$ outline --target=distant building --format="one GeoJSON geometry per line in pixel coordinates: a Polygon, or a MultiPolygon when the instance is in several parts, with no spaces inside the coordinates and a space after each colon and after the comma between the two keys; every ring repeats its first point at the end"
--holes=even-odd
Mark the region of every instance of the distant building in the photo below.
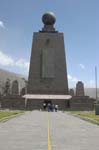
{"type": "Polygon", "coordinates": [[[76,85],[76,96],[84,96],[85,95],[84,92],[84,85],[82,81],[78,81],[76,85]]]}

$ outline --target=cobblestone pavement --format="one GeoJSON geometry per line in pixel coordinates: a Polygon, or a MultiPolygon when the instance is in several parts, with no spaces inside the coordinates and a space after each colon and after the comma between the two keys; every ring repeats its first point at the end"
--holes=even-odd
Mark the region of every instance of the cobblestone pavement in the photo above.
{"type": "Polygon", "coordinates": [[[90,123],[70,115],[68,113],[58,112],[47,112],[34,111],[30,112],[27,112],[23,115],[11,119],[6,122],[0,122],[0,150],[48,150],[48,121],[49,123],[50,132],[51,140],[51,150],[99,150],[99,126],[90,123]]]}

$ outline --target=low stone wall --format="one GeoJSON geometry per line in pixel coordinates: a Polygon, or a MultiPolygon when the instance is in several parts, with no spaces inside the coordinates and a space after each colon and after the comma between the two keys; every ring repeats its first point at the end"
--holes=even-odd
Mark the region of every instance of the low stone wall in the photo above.
{"type": "Polygon", "coordinates": [[[70,109],[72,110],[85,111],[90,111],[94,109],[94,103],[93,99],[91,99],[87,96],[76,96],[72,97],[72,99],[70,101],[70,109]]]}
{"type": "Polygon", "coordinates": [[[28,99],[27,102],[26,109],[29,110],[40,109],[38,110],[43,109],[43,101],[45,100],[36,100],[28,99]]]}
{"type": "Polygon", "coordinates": [[[1,108],[4,109],[15,109],[24,110],[25,108],[25,101],[22,97],[18,96],[14,97],[15,96],[10,96],[8,97],[2,97],[1,100],[1,108]]]}
{"type": "Polygon", "coordinates": [[[89,111],[94,109],[94,103],[93,99],[91,99],[87,96],[82,97],[78,96],[79,97],[75,96],[71,98],[73,99],[67,100],[63,100],[59,99],[55,100],[56,99],[52,100],[54,99],[49,100],[39,99],[30,99],[26,100],[20,96],[11,96],[7,97],[1,97],[1,108],[6,109],[12,109],[27,110],[33,110],[37,109],[38,110],[43,109],[43,105],[44,101],[49,101],[53,104],[56,105],[56,103],[59,107],[59,110],[69,110],[84,111],[89,111]]]}
{"type": "Polygon", "coordinates": [[[38,110],[43,109],[43,105],[44,101],[51,101],[52,104],[56,105],[57,104],[58,105],[60,110],[65,110],[66,108],[66,100],[47,100],[41,99],[43,100],[39,99],[35,99],[37,100],[32,99],[28,99],[27,102],[26,108],[27,110],[40,109],[38,110]]]}
{"type": "Polygon", "coordinates": [[[66,100],[58,100],[60,99],[56,100],[51,100],[37,99],[28,99],[26,100],[20,96],[8,96],[6,97],[2,97],[1,100],[1,108],[4,109],[12,109],[27,110],[33,110],[37,109],[38,110],[42,109],[43,111],[43,105],[44,101],[49,101],[53,104],[56,105],[56,104],[58,105],[60,110],[66,110],[67,103],[66,100]]]}
{"type": "Polygon", "coordinates": [[[52,102],[54,105],[57,104],[59,108],[59,110],[66,110],[67,105],[66,100],[62,99],[58,99],[56,100],[52,100],[52,102]]]}

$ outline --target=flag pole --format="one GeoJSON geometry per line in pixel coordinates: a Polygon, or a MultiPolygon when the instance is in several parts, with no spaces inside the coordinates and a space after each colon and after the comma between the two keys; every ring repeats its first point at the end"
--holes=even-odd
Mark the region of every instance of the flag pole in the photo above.
{"type": "Polygon", "coordinates": [[[95,92],[96,96],[96,103],[98,99],[97,94],[97,67],[95,65],[95,88],[96,94],[95,92]]]}

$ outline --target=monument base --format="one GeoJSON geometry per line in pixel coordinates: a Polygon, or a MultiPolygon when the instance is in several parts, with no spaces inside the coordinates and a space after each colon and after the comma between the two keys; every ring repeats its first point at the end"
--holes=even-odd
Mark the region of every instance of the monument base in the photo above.
{"type": "MultiPolygon", "coordinates": [[[[19,96],[13,96],[1,97],[0,100],[1,108],[4,109],[9,109],[26,110],[43,110],[43,104],[46,103],[46,104],[51,103],[52,105],[55,104],[53,105],[58,105],[60,111],[61,110],[66,110],[83,111],[92,111],[94,108],[94,100],[90,98],[87,96],[75,96],[71,97],[70,95],[48,95],[32,94],[29,94],[25,95],[23,97],[19,96]]],[[[97,105],[96,110],[96,114],[98,114],[99,112],[99,105],[97,105]]]]}
{"type": "Polygon", "coordinates": [[[48,95],[34,94],[26,94],[28,95],[24,95],[23,98],[25,98],[26,104],[26,109],[29,110],[38,109],[36,110],[40,109],[38,110],[42,109],[41,110],[43,109],[43,104],[46,103],[46,104],[51,103],[53,105],[58,105],[59,110],[66,110],[66,109],[68,105],[68,100],[72,98],[71,97],[70,95],[48,95]]]}

